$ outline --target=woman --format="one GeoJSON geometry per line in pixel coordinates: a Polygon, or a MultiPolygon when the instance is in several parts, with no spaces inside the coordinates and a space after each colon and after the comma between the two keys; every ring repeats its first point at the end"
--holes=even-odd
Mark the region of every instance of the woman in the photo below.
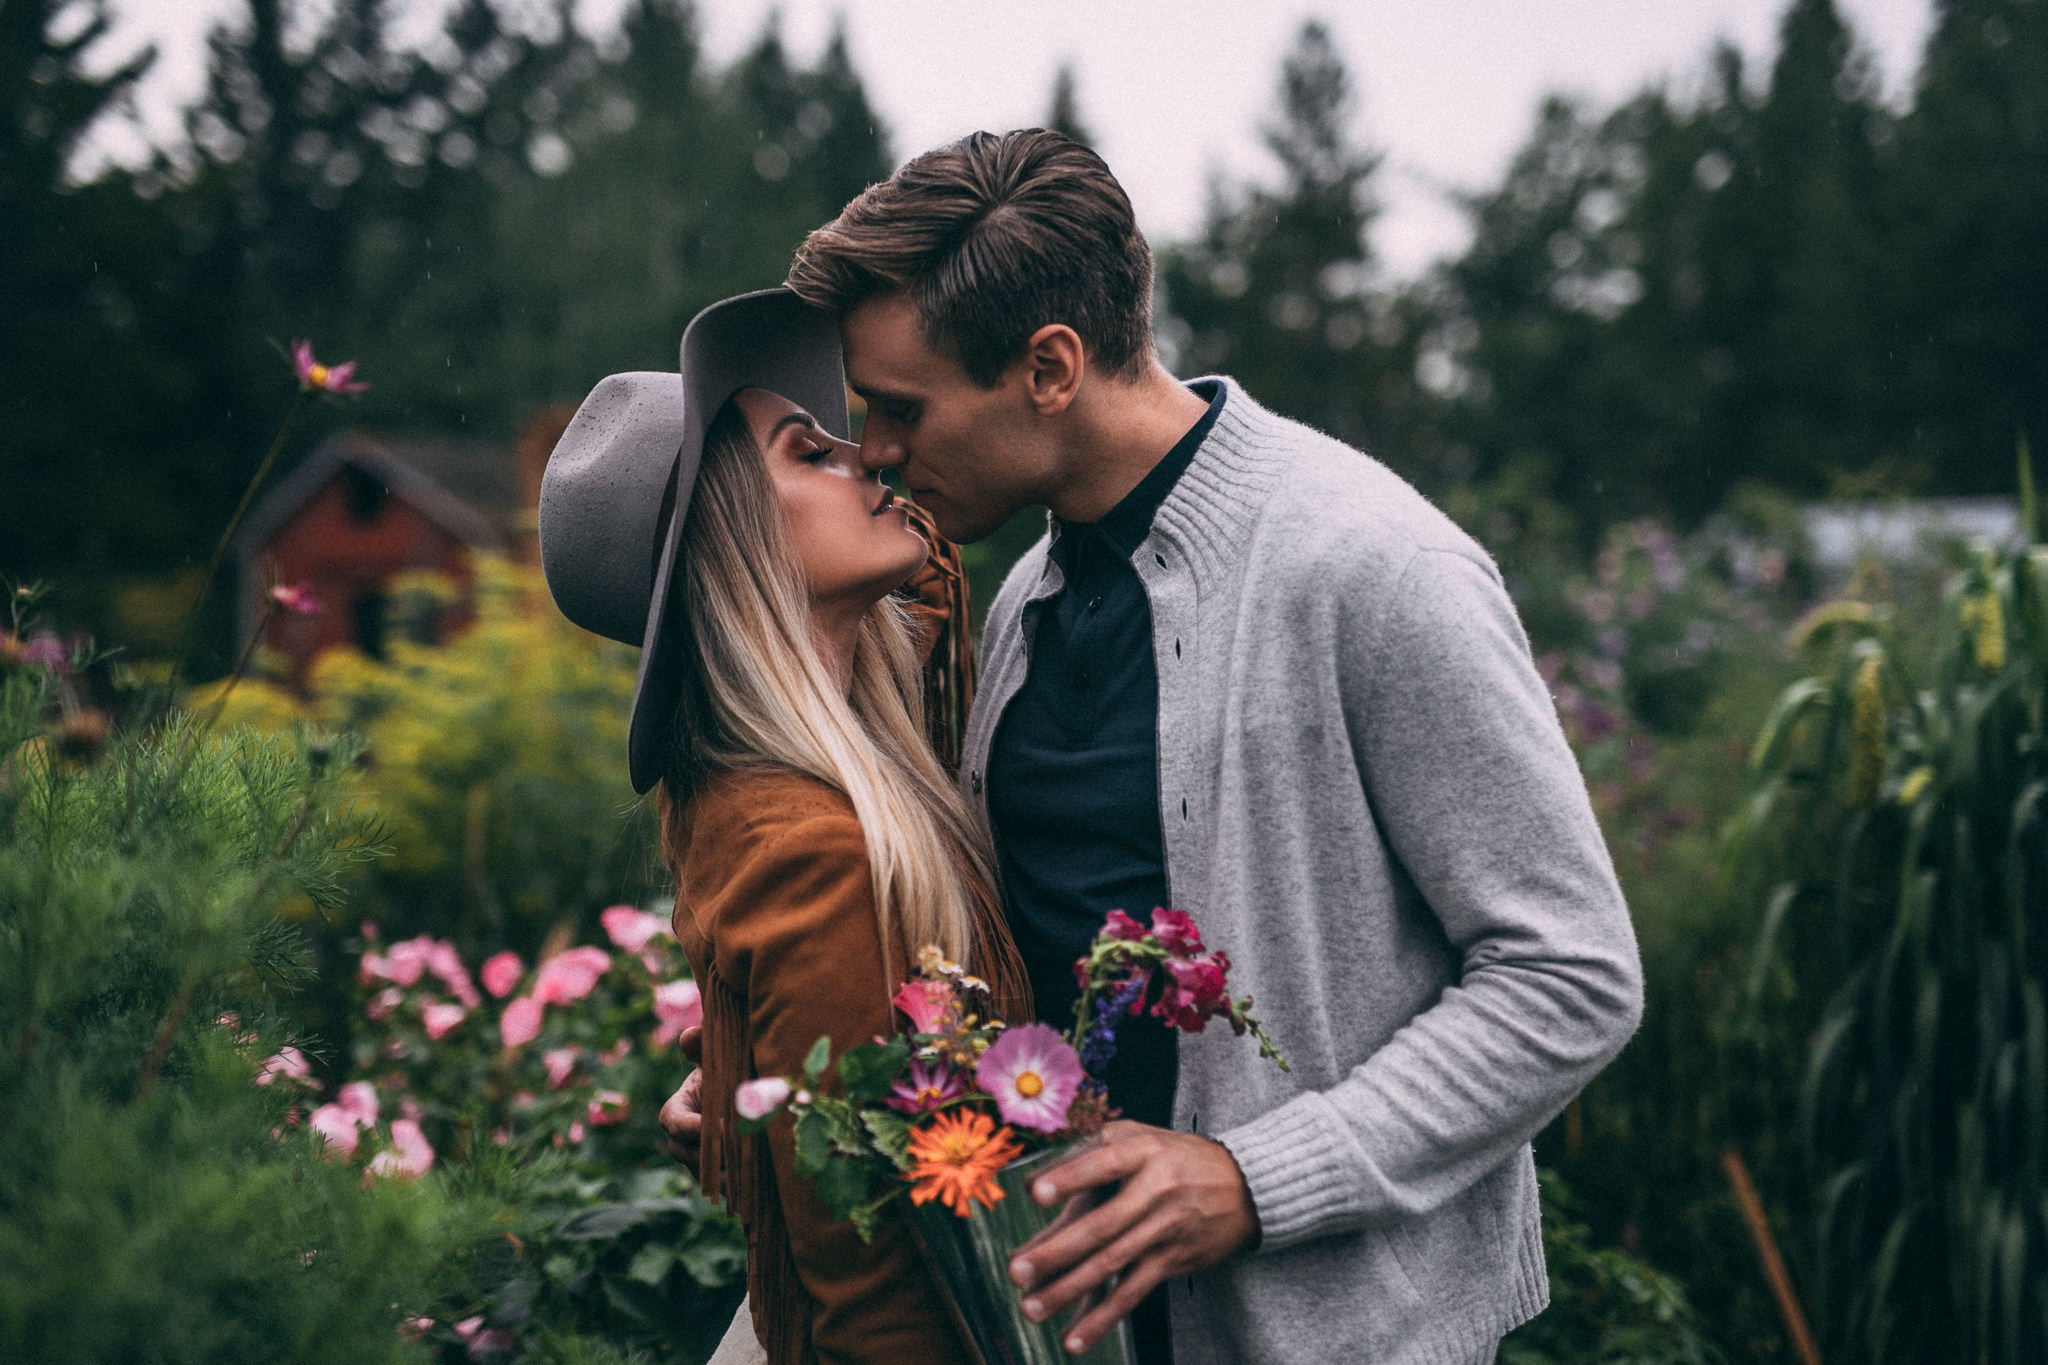
{"type": "Polygon", "coordinates": [[[793,1168],[793,1137],[786,1122],[753,1139],[734,1129],[733,1088],[755,1075],[795,1074],[818,1036],[831,1037],[834,1053],[899,1027],[889,1002],[917,946],[936,944],[992,982],[998,1013],[1029,1018],[1028,985],[991,893],[989,848],[926,738],[920,670],[931,639],[894,592],[915,576],[945,586],[924,535],[847,441],[836,327],[779,290],[716,304],[685,332],[680,417],[654,382],[635,395],[592,393],[551,461],[540,514],[544,564],[563,610],[587,625],[593,563],[623,539],[656,545],[629,749],[637,787],[658,776],[664,853],[679,885],[674,925],[705,997],[703,1181],[746,1225],[753,1329],[774,1365],[819,1361],[952,1361],[963,1357],[936,1287],[900,1222],[885,1224],[871,1244],[834,1222],[793,1168]],[[598,505],[646,477],[662,450],[679,451],[661,498],[673,509],[649,521],[598,505]]]}

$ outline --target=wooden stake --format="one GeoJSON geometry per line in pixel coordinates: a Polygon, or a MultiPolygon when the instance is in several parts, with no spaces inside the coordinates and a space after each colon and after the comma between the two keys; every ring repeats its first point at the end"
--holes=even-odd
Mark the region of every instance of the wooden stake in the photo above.
{"type": "Polygon", "coordinates": [[[1731,1148],[1723,1152],[1721,1163],[1740,1211],[1758,1250],[1764,1274],[1802,1365],[1821,1365],[1821,1358],[1793,1288],[1780,1251],[1768,1224],[1762,1204],[1746,1166],[1739,1154],[1731,1148]]]}

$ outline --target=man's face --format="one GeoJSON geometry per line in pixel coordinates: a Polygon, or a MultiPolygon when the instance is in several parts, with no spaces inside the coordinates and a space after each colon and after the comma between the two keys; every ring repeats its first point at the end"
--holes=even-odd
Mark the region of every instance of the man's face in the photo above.
{"type": "Polygon", "coordinates": [[[993,389],[976,386],[956,360],[933,349],[922,336],[911,301],[901,293],[872,298],[846,313],[841,323],[849,384],[868,404],[860,455],[870,469],[898,468],[906,490],[931,515],[940,533],[956,543],[977,540],[998,530],[1019,508],[1043,499],[1042,486],[1053,465],[1045,423],[1029,399],[1022,362],[1006,372],[993,389]]]}

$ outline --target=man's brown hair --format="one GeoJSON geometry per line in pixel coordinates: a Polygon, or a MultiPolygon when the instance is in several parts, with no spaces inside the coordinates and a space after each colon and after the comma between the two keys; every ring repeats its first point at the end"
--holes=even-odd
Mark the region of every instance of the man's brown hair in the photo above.
{"type": "Polygon", "coordinates": [[[919,156],[854,199],[835,220],[811,232],[796,254],[785,284],[809,303],[841,313],[879,295],[903,291],[911,300],[927,344],[957,359],[972,382],[991,388],[1039,327],[1062,322],[1079,334],[1093,364],[1121,377],[1134,377],[1150,355],[1151,253],[1137,229],[1129,199],[1104,162],[1090,149],[1057,132],[1031,128],[1000,135],[980,132],[919,156]]]}

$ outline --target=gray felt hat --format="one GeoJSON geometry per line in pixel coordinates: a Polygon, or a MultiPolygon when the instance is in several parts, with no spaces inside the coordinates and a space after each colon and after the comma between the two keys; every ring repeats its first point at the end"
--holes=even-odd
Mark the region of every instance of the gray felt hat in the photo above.
{"type": "Polygon", "coordinates": [[[772,391],[804,407],[829,433],[846,439],[849,422],[838,320],[780,288],[737,296],[709,306],[688,324],[681,343],[680,373],[635,372],[608,376],[583,401],[547,462],[538,509],[539,546],[546,580],[557,605],[571,621],[591,632],[642,647],[629,728],[628,768],[635,792],[646,792],[666,769],[686,654],[672,596],[681,531],[712,418],[733,394],[748,387],[772,391]]]}

